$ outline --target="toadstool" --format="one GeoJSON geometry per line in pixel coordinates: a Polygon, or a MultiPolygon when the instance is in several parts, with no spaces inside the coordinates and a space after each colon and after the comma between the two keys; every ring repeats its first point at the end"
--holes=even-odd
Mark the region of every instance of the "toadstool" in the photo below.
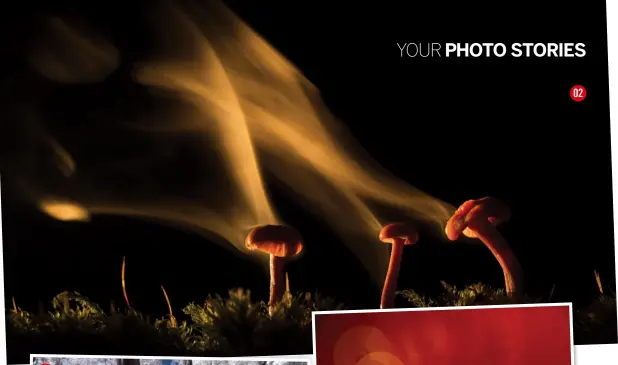
{"type": "Polygon", "coordinates": [[[404,245],[410,245],[418,242],[418,234],[414,228],[404,223],[394,223],[384,226],[379,235],[379,241],[386,243],[391,243],[392,247],[389,265],[384,284],[381,300],[380,308],[392,308],[394,304],[397,283],[401,262],[403,249],[404,245]]]}
{"type": "Polygon", "coordinates": [[[295,256],[302,252],[303,248],[303,243],[299,232],[293,228],[287,226],[277,225],[264,225],[253,228],[246,238],[245,243],[246,248],[250,250],[257,250],[270,254],[270,287],[269,310],[271,314],[275,306],[283,296],[285,288],[284,273],[283,268],[284,262],[284,258],[295,256]]]}
{"type": "Polygon", "coordinates": [[[509,208],[503,202],[491,197],[487,197],[477,200],[468,200],[462,204],[448,221],[445,230],[447,237],[451,240],[456,240],[462,233],[469,238],[479,238],[492,253],[500,265],[504,273],[505,287],[508,296],[514,296],[522,292],[523,280],[523,271],[519,262],[504,238],[498,231],[495,226],[509,220],[511,215],[509,208]]]}

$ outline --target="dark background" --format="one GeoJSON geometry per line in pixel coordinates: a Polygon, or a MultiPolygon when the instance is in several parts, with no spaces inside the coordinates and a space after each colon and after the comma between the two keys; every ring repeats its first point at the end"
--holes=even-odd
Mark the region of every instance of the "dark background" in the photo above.
{"type": "MultiPolygon", "coordinates": [[[[425,2],[343,2],[229,1],[232,9],[302,70],[319,89],[332,112],[347,124],[354,136],[382,166],[421,190],[456,206],[467,199],[494,196],[510,204],[514,219],[501,228],[524,267],[528,293],[547,296],[554,286],[553,300],[585,305],[597,292],[593,270],[598,270],[607,289],[615,289],[605,8],[603,1],[554,6],[526,5],[429,5],[425,2]],[[400,58],[396,42],[505,42],[585,42],[587,54],[584,58],[543,59],[535,58],[400,58]],[[589,95],[583,103],[572,102],[568,90],[577,83],[585,86],[589,95]]],[[[105,306],[111,300],[121,303],[120,268],[122,256],[127,256],[127,284],[133,307],[156,316],[165,314],[166,306],[158,285],[164,284],[174,308],[235,287],[250,288],[255,299],[267,299],[268,279],[265,270],[198,236],[172,227],[116,216],[97,216],[88,224],[58,222],[46,217],[22,199],[7,167],[2,168],[2,208],[6,303],[14,296],[23,309],[35,309],[39,300],[46,301],[63,290],[76,290],[105,306]]],[[[77,5],[58,1],[44,9],[25,1],[19,6],[36,9],[3,14],[4,76],[2,86],[4,107],[33,92],[20,80],[37,78],[28,72],[23,56],[41,14],[83,14],[110,36],[123,52],[125,63],[98,89],[90,87],[75,93],[75,104],[92,110],[96,98],[112,105],[130,105],[136,89],[129,84],[131,63],[139,61],[148,47],[138,27],[143,1],[124,5],[95,1],[77,5]]],[[[268,188],[283,219],[300,230],[309,246],[304,258],[288,265],[293,291],[319,291],[347,303],[352,308],[376,308],[379,302],[379,290],[359,263],[326,225],[306,211],[269,180],[268,188]]],[[[460,285],[479,281],[502,287],[502,272],[490,252],[481,245],[443,245],[429,241],[406,249],[398,287],[430,290],[441,280],[460,285]]],[[[52,107],[56,123],[85,126],[86,121],[52,107]]],[[[4,167],[11,156],[7,148],[1,159],[4,167]]],[[[4,127],[19,121],[3,118],[4,127]]]]}

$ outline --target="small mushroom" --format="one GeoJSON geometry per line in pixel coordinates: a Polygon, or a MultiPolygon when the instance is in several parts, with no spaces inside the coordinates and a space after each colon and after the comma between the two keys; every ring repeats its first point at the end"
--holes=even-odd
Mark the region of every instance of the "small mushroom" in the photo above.
{"type": "Polygon", "coordinates": [[[392,247],[389,265],[384,284],[381,300],[380,308],[392,308],[394,304],[397,282],[401,263],[403,248],[406,245],[415,244],[418,240],[418,234],[414,228],[404,223],[395,223],[384,226],[379,235],[379,241],[386,243],[391,243],[392,247]]]}
{"type": "Polygon", "coordinates": [[[511,215],[508,207],[503,202],[491,197],[487,197],[477,200],[469,200],[463,203],[448,221],[445,230],[447,237],[451,240],[456,240],[462,233],[469,238],[479,238],[493,254],[503,270],[505,281],[505,288],[508,296],[514,296],[521,293],[523,289],[523,271],[519,262],[506,241],[498,231],[495,226],[509,220],[511,215]]]}
{"type": "Polygon", "coordinates": [[[293,228],[287,226],[277,225],[264,225],[253,228],[246,238],[245,245],[249,250],[258,250],[270,254],[270,287],[269,310],[271,314],[274,309],[275,305],[282,299],[285,289],[284,270],[283,272],[284,258],[295,256],[302,252],[303,248],[302,238],[299,232],[293,228]]]}

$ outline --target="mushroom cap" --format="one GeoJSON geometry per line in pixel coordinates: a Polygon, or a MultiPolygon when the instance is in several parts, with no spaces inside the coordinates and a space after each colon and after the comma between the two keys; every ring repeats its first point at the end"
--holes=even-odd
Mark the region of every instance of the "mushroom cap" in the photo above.
{"type": "Polygon", "coordinates": [[[386,243],[393,243],[395,239],[404,239],[404,245],[408,245],[415,244],[418,240],[418,234],[415,228],[408,224],[404,223],[393,223],[387,225],[383,227],[379,234],[379,241],[386,243]]]}
{"type": "Polygon", "coordinates": [[[490,197],[486,197],[475,200],[468,200],[462,204],[448,221],[445,228],[445,233],[450,240],[456,240],[462,233],[469,238],[476,238],[478,235],[475,230],[469,225],[485,221],[490,223],[494,226],[507,221],[511,218],[510,208],[500,200],[490,197]]]}
{"type": "Polygon", "coordinates": [[[291,227],[280,225],[263,225],[252,229],[246,238],[245,243],[246,248],[250,250],[257,250],[279,257],[290,257],[299,254],[304,248],[301,235],[297,230],[291,227]]]}

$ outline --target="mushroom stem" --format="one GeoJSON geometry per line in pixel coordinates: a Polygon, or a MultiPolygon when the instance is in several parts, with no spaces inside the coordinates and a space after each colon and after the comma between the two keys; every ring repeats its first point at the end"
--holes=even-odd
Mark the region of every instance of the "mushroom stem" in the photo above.
{"type": "Polygon", "coordinates": [[[392,242],[392,247],[389,265],[383,288],[380,307],[382,309],[393,308],[395,299],[398,277],[399,275],[402,256],[405,239],[399,238],[394,238],[392,242]]]}
{"type": "Polygon", "coordinates": [[[281,299],[284,293],[284,270],[283,272],[284,263],[282,258],[271,254],[270,257],[270,288],[269,309],[269,313],[272,315],[276,305],[281,299]]]}
{"type": "Polygon", "coordinates": [[[522,293],[523,285],[523,271],[519,262],[511,249],[505,240],[495,227],[488,222],[483,222],[474,224],[474,229],[479,238],[492,253],[500,265],[504,274],[505,284],[505,288],[508,296],[512,297],[522,293]]]}

